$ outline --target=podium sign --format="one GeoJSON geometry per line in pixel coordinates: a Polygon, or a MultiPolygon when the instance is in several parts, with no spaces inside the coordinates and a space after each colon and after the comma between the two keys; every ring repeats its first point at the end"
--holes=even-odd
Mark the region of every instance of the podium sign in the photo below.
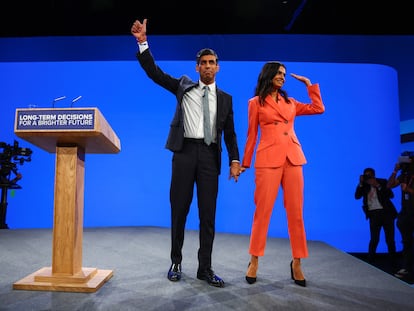
{"type": "Polygon", "coordinates": [[[54,201],[54,218],[53,233],[52,266],[43,268],[12,284],[14,289],[53,291],[84,292],[94,292],[113,276],[113,271],[87,267],[82,267],[83,216],[84,194],[85,153],[120,153],[120,140],[97,108],[76,108],[50,109],[40,108],[38,109],[17,109],[16,114],[14,131],[17,136],[50,153],[56,153],[54,201]]]}
{"type": "Polygon", "coordinates": [[[84,149],[85,153],[118,153],[120,150],[120,141],[103,116],[97,108],[74,108],[52,109],[41,108],[37,109],[17,109],[15,121],[15,133],[18,137],[22,138],[43,149],[51,153],[56,152],[56,145],[75,144],[84,149]]]}

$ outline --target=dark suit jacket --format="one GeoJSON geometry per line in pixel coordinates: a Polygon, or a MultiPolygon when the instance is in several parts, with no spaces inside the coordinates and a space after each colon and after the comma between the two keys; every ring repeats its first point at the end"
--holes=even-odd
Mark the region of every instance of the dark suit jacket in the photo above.
{"type": "MultiPolygon", "coordinates": [[[[376,189],[379,202],[383,207],[385,212],[392,218],[396,218],[397,214],[397,210],[391,200],[394,196],[393,191],[387,187],[387,180],[382,178],[376,178],[380,186],[381,187],[376,189]]],[[[355,191],[355,199],[359,199],[363,196],[363,204],[362,208],[367,218],[369,218],[368,204],[367,201],[368,194],[371,188],[369,184],[364,183],[361,188],[358,184],[355,191]]]]}
{"type": "MultiPolygon", "coordinates": [[[[184,139],[184,120],[182,102],[183,97],[185,93],[194,87],[198,86],[198,82],[192,81],[188,76],[184,75],[179,78],[175,78],[164,72],[156,64],[149,48],[142,53],[137,53],[137,59],[149,78],[159,85],[172,93],[176,96],[177,101],[175,113],[171,123],[168,138],[165,147],[173,152],[182,150],[184,139]]],[[[234,127],[232,100],[232,96],[218,88],[216,89],[217,97],[217,117],[216,121],[218,154],[219,171],[221,167],[222,137],[224,132],[224,139],[228,153],[230,165],[233,160],[239,161],[239,154],[236,135],[234,127]]]]}

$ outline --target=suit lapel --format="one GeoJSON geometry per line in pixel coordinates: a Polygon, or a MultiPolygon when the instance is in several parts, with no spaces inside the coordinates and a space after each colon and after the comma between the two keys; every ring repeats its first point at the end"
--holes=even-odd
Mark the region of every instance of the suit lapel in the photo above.
{"type": "Polygon", "coordinates": [[[293,105],[289,104],[287,104],[283,98],[279,97],[279,101],[277,104],[276,101],[270,96],[272,95],[268,95],[265,100],[266,105],[268,105],[271,109],[276,111],[283,119],[288,120],[292,117],[293,112],[292,107],[293,109],[293,105]]]}

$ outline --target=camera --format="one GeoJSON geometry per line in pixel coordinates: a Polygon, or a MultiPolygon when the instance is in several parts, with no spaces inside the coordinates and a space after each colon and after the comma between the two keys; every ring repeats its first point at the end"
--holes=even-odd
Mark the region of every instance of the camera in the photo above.
{"type": "Polygon", "coordinates": [[[17,141],[15,140],[13,145],[8,144],[0,141],[0,185],[1,191],[0,214],[0,229],[8,229],[8,226],[5,221],[6,217],[7,205],[7,193],[8,189],[21,189],[21,186],[16,183],[22,178],[22,174],[18,173],[17,164],[23,165],[25,161],[31,161],[32,150],[28,148],[24,148],[20,147],[17,141]]]}
{"type": "Polygon", "coordinates": [[[403,183],[408,183],[412,175],[414,175],[414,152],[404,151],[399,158],[399,164],[401,173],[400,174],[400,182],[403,183]]]}
{"type": "Polygon", "coordinates": [[[362,175],[363,177],[363,182],[366,183],[371,179],[374,178],[374,177],[370,175],[364,175],[366,174],[362,175]]]}
{"type": "Polygon", "coordinates": [[[17,164],[23,165],[24,162],[30,162],[31,160],[32,150],[28,148],[24,148],[20,147],[17,141],[15,140],[13,145],[8,144],[0,141],[0,183],[1,187],[10,188],[17,187],[16,182],[21,179],[21,175],[17,169],[17,164]],[[12,172],[15,176],[15,178],[12,178],[12,172]]]}
{"type": "Polygon", "coordinates": [[[28,148],[24,148],[20,147],[19,146],[18,142],[15,140],[13,145],[7,144],[3,142],[0,142],[0,149],[3,149],[0,153],[0,165],[6,164],[9,162],[19,163],[21,165],[26,161],[31,161],[31,158],[32,150],[28,148]]]}
{"type": "Polygon", "coordinates": [[[399,158],[399,161],[398,161],[402,175],[410,175],[414,174],[414,152],[408,151],[404,151],[399,158]]]}

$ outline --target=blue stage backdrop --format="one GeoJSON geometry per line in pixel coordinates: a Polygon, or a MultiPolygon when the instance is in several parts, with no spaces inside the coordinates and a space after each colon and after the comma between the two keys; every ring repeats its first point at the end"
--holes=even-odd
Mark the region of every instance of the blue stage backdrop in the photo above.
{"type": "MultiPolygon", "coordinates": [[[[55,107],[69,107],[73,99],[82,96],[73,106],[78,107],[98,107],[121,140],[121,152],[117,154],[87,154],[85,162],[85,200],[84,227],[119,226],[153,226],[170,227],[169,187],[172,154],[164,147],[175,106],[175,97],[149,80],[132,55],[137,51],[133,41],[128,47],[121,45],[120,50],[129,55],[127,60],[105,57],[92,60],[88,56],[83,60],[63,60],[69,51],[58,51],[55,59],[48,49],[48,57],[26,60],[20,55],[21,61],[0,61],[0,79],[2,91],[2,111],[0,115],[0,141],[11,143],[16,139],[21,147],[28,147],[33,150],[32,161],[18,167],[24,178],[18,183],[24,188],[17,190],[9,190],[6,222],[11,229],[34,228],[51,228],[53,224],[53,207],[55,154],[48,153],[15,136],[13,132],[15,109],[29,107],[50,108],[55,97],[67,96],[64,100],[55,103],[55,107]]],[[[241,156],[243,152],[247,129],[247,101],[252,95],[259,71],[266,60],[279,60],[285,62],[288,72],[309,76],[313,82],[320,84],[326,111],[323,115],[297,117],[296,130],[308,160],[304,168],[305,178],[305,221],[308,239],[322,241],[347,252],[366,252],[369,238],[369,228],[361,207],[362,201],[354,199],[354,191],[363,169],[368,166],[375,168],[379,177],[388,178],[401,151],[398,72],[388,65],[365,63],[308,62],[288,61],[282,58],[258,60],[229,60],[229,52],[219,50],[220,54],[228,55],[221,61],[217,81],[220,87],[233,95],[235,121],[241,156]]],[[[254,168],[247,170],[236,184],[228,179],[227,153],[224,149],[217,214],[217,232],[249,234],[253,214],[254,168]]],[[[162,55],[159,65],[173,76],[188,74],[197,80],[194,60],[179,59],[179,51],[156,50],[158,44],[153,44],[155,56],[162,55]],[[170,61],[164,56],[171,52],[170,61]]],[[[271,237],[287,237],[286,219],[280,192],[272,217],[269,233],[271,237]]],[[[290,95],[304,102],[308,101],[305,86],[288,75],[285,86],[290,95]]],[[[198,229],[197,203],[195,198],[188,218],[187,229],[198,229]]],[[[395,189],[394,202],[399,210],[400,200],[399,189],[395,189]]],[[[383,237],[377,251],[387,251],[383,237]]],[[[190,51],[192,56],[199,48],[195,43],[190,51]]],[[[400,237],[397,230],[397,247],[401,250],[400,237]]],[[[108,40],[106,46],[111,49],[117,46],[108,40]]],[[[203,45],[215,48],[214,41],[203,45]]]]}
{"type": "MultiPolygon", "coordinates": [[[[175,97],[148,79],[135,61],[87,61],[83,62],[53,62],[1,63],[0,71],[9,73],[7,79],[3,79],[3,99],[7,104],[2,113],[2,132],[7,134],[7,141],[13,140],[14,109],[32,106],[43,108],[51,107],[53,98],[64,95],[68,98],[55,103],[55,107],[69,107],[72,99],[82,95],[81,99],[74,104],[78,107],[98,107],[121,140],[121,152],[115,155],[87,154],[85,164],[85,212],[84,223],[85,227],[108,226],[159,226],[168,227],[170,218],[169,193],[171,154],[164,146],[175,106],[175,97]]],[[[376,167],[379,176],[387,176],[399,150],[397,78],[395,70],[387,66],[366,64],[302,63],[287,62],[287,71],[311,77],[312,81],[320,84],[327,111],[322,115],[297,117],[296,128],[308,160],[305,170],[305,216],[308,239],[321,240],[347,251],[366,251],[368,224],[363,215],[360,201],[356,201],[352,195],[364,166],[376,167]],[[345,88],[351,80],[353,89],[345,88]]],[[[32,161],[18,168],[24,175],[20,183],[24,188],[9,195],[7,215],[7,222],[10,228],[32,228],[53,227],[54,156],[19,139],[19,145],[33,149],[32,161]]],[[[237,184],[228,180],[227,153],[224,151],[217,216],[217,232],[249,234],[253,211],[254,172],[252,168],[244,173],[237,184]]],[[[263,62],[223,61],[217,78],[219,86],[233,95],[235,120],[241,155],[243,151],[247,127],[247,104],[263,62]]],[[[269,232],[270,236],[287,237],[287,232],[284,211],[280,196],[276,204],[269,232]]],[[[174,76],[187,72],[197,79],[194,61],[160,61],[159,65],[174,76]]],[[[285,85],[290,94],[303,101],[308,101],[305,86],[289,76],[285,85]]],[[[198,229],[198,216],[195,200],[188,219],[188,229],[198,229]]]]}

